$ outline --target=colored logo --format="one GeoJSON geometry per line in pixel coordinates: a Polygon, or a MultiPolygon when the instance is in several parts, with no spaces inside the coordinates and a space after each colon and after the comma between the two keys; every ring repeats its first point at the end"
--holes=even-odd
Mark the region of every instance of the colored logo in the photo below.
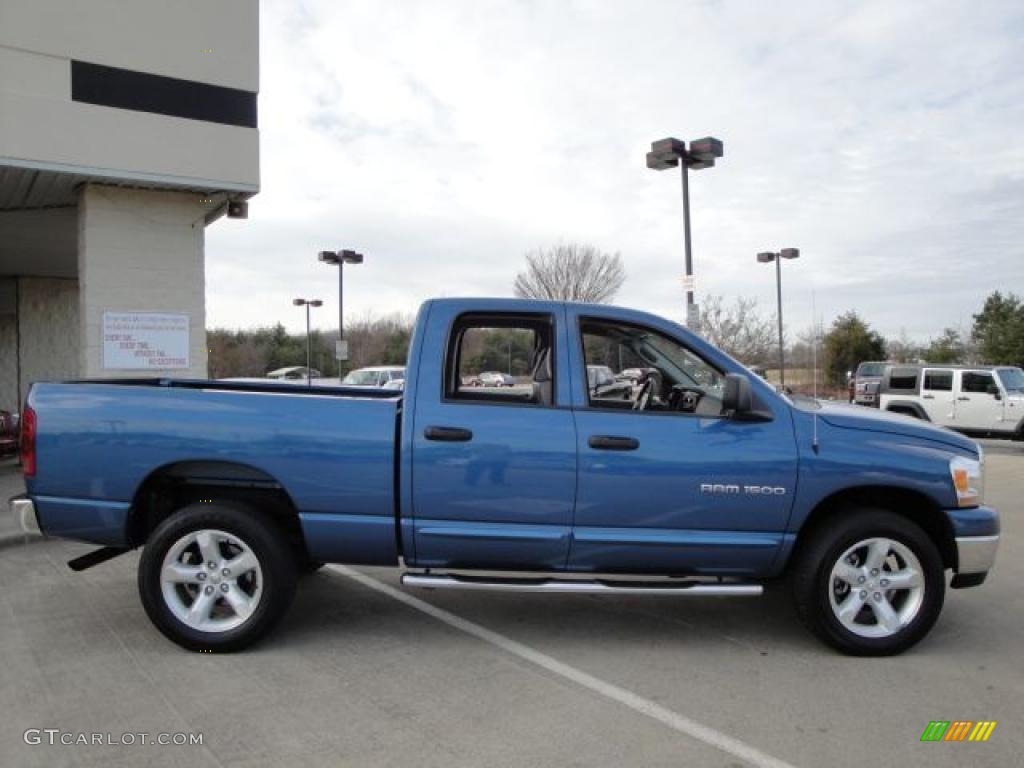
{"type": "Polygon", "coordinates": [[[931,721],[923,732],[920,741],[925,742],[934,742],[938,741],[957,742],[970,741],[983,742],[988,740],[997,724],[997,721],[931,721]]]}

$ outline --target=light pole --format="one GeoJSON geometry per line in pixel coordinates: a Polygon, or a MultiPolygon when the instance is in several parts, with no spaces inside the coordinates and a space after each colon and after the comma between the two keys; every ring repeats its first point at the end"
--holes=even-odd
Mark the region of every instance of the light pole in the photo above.
{"type": "Polygon", "coordinates": [[[652,142],[651,149],[646,156],[647,167],[656,170],[666,170],[680,165],[684,219],[685,267],[686,278],[685,283],[687,297],[686,306],[686,325],[694,330],[699,324],[699,311],[694,302],[694,289],[692,259],[688,180],[688,169],[698,170],[715,166],[716,158],[721,158],[724,153],[724,144],[713,136],[691,141],[688,149],[685,143],[672,137],[652,142]]]}
{"type": "Polygon", "coordinates": [[[780,386],[785,387],[784,356],[783,323],[781,277],[781,259],[795,259],[799,257],[799,248],[786,248],[778,252],[762,252],[757,254],[757,262],[762,263],[770,263],[774,261],[776,265],[777,287],[777,298],[778,306],[777,310],[778,322],[780,380],[780,386]]]}
{"type": "Polygon", "coordinates": [[[341,371],[340,363],[348,357],[343,340],[343,271],[344,264],[359,264],[363,262],[364,258],[363,254],[350,250],[340,250],[336,251],[321,251],[318,256],[319,261],[338,268],[338,282],[339,288],[338,292],[339,310],[339,337],[335,355],[338,362],[340,377],[341,371]]]}
{"type": "Polygon", "coordinates": [[[292,305],[299,306],[305,306],[306,310],[306,367],[307,385],[311,388],[311,343],[310,320],[310,307],[320,307],[324,303],[318,299],[309,300],[301,298],[295,298],[292,305]]]}

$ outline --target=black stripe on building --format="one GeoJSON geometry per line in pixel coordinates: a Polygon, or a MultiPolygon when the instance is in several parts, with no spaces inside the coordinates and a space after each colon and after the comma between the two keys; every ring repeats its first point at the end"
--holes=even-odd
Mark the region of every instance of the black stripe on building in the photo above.
{"type": "Polygon", "coordinates": [[[78,61],[71,61],[71,96],[74,101],[97,105],[251,128],[257,128],[257,96],[254,92],[78,61]]]}

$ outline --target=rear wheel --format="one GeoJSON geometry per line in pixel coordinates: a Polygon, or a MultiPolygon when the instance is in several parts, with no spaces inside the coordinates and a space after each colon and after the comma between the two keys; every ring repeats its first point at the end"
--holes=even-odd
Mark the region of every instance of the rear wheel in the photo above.
{"type": "Polygon", "coordinates": [[[256,510],[231,503],[189,505],[162,522],[148,539],[139,563],[138,578],[140,596],[149,618],[165,636],[189,650],[223,652],[240,650],[259,640],[282,616],[294,595],[296,574],[292,551],[269,518],[256,510]]]}
{"type": "Polygon", "coordinates": [[[896,654],[906,650],[925,636],[937,619],[944,601],[945,579],[941,557],[935,544],[919,526],[901,516],[883,510],[861,509],[838,521],[834,517],[813,531],[797,555],[791,577],[796,607],[806,625],[827,643],[847,654],[873,656],[896,654]]]}

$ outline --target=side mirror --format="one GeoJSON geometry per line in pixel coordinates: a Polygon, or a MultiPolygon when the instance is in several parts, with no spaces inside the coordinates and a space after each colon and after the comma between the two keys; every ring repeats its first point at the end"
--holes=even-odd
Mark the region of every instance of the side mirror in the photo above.
{"type": "Polygon", "coordinates": [[[986,389],[986,393],[994,396],[996,400],[1001,400],[1001,395],[997,386],[993,383],[987,385],[986,389]]]}
{"type": "Polygon", "coordinates": [[[725,376],[722,399],[722,410],[724,414],[736,417],[750,412],[752,407],[752,399],[750,382],[745,375],[730,373],[725,376]]]}

